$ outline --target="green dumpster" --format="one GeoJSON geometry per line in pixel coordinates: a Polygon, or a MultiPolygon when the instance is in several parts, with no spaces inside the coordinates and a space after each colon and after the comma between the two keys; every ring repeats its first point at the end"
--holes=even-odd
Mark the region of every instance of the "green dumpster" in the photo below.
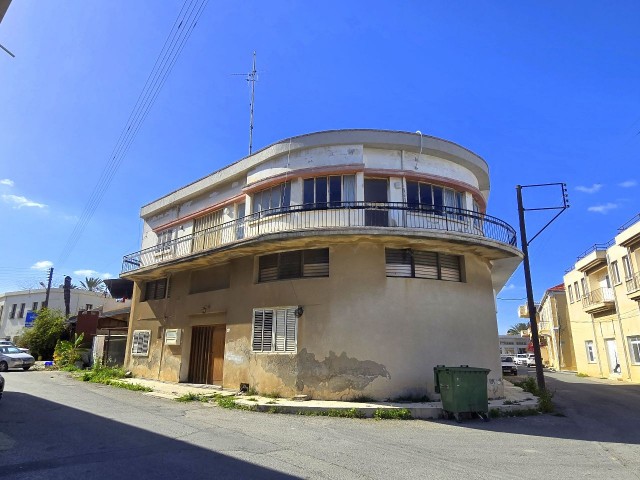
{"type": "Polygon", "coordinates": [[[443,409],[449,418],[452,414],[459,423],[462,414],[477,414],[486,421],[488,421],[488,409],[487,376],[490,371],[489,369],[465,366],[455,367],[447,367],[443,365],[434,366],[435,392],[440,393],[443,409]]]}

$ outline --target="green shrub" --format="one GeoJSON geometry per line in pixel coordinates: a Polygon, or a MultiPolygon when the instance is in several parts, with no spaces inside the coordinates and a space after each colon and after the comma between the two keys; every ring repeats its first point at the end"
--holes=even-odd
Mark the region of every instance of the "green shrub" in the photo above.
{"type": "Polygon", "coordinates": [[[52,359],[57,342],[61,339],[65,330],[65,318],[61,311],[43,308],[39,311],[32,327],[23,329],[18,342],[18,346],[28,348],[33,356],[37,359],[40,357],[43,359],[52,359]]]}
{"type": "Polygon", "coordinates": [[[389,419],[408,420],[413,418],[409,409],[398,409],[390,408],[388,409],[377,409],[374,413],[374,418],[379,419],[389,419]]]}
{"type": "Polygon", "coordinates": [[[79,335],[75,334],[73,341],[58,340],[55,347],[53,357],[55,364],[61,368],[72,366],[77,362],[81,360],[80,350],[79,348],[84,338],[84,332],[79,335]]]}
{"type": "Polygon", "coordinates": [[[151,392],[153,389],[149,387],[139,384],[110,380],[109,385],[133,391],[151,392]]]}
{"type": "Polygon", "coordinates": [[[514,385],[522,389],[523,391],[531,393],[534,395],[538,396],[538,386],[535,378],[531,377],[527,377],[522,381],[518,382],[514,382],[514,385]]]}
{"type": "Polygon", "coordinates": [[[92,369],[84,371],[83,372],[80,378],[84,381],[95,383],[110,384],[111,380],[125,378],[125,372],[122,368],[103,366],[95,363],[92,369]]]}
{"type": "Polygon", "coordinates": [[[585,373],[578,372],[576,375],[578,377],[589,377],[589,375],[585,373]]]}
{"type": "Polygon", "coordinates": [[[552,399],[555,393],[550,391],[546,389],[539,392],[538,407],[541,413],[552,413],[555,408],[552,399]]]}

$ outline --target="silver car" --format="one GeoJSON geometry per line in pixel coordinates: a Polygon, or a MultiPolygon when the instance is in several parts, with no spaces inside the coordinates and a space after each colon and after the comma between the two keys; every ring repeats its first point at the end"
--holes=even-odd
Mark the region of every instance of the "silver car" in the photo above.
{"type": "Polygon", "coordinates": [[[35,362],[34,357],[19,350],[21,349],[14,346],[0,346],[0,371],[5,372],[10,368],[21,368],[24,370],[28,370],[35,362]]]}

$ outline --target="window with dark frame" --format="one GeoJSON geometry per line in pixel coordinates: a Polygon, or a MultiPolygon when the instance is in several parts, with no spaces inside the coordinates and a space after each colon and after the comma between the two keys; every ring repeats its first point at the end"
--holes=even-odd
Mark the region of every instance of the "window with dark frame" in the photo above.
{"type": "Polygon", "coordinates": [[[36,312],[38,309],[38,302],[33,302],[32,307],[32,311],[36,312]]]}
{"type": "Polygon", "coordinates": [[[25,309],[26,305],[25,303],[21,303],[19,313],[18,318],[23,318],[24,316],[25,309]]]}
{"type": "Polygon", "coordinates": [[[145,282],[144,287],[144,297],[143,301],[162,299],[168,297],[167,285],[168,283],[167,278],[166,278],[145,282]]]}
{"type": "Polygon", "coordinates": [[[258,282],[260,283],[278,280],[302,278],[323,277],[329,277],[329,248],[322,249],[296,250],[266,255],[259,257],[259,263],[258,282]]]}
{"type": "Polygon", "coordinates": [[[344,205],[345,202],[355,202],[355,175],[333,175],[329,176],[317,177],[304,179],[303,184],[303,204],[308,208],[320,209],[329,208],[338,208],[344,205]]]}
{"type": "Polygon", "coordinates": [[[288,181],[283,183],[254,193],[252,197],[252,213],[257,213],[268,210],[282,208],[290,207],[291,187],[291,182],[288,181]]]}
{"type": "Polygon", "coordinates": [[[12,304],[11,310],[9,316],[10,319],[14,319],[15,317],[16,312],[17,308],[17,304],[12,304]]]}
{"type": "Polygon", "coordinates": [[[458,212],[465,209],[465,201],[463,192],[459,192],[449,188],[416,181],[406,181],[406,199],[407,205],[411,208],[422,209],[440,215],[444,213],[451,213],[458,212]]]}
{"type": "Polygon", "coordinates": [[[399,249],[385,248],[386,272],[386,277],[418,278],[457,282],[463,282],[462,267],[462,258],[459,256],[435,252],[412,250],[414,249],[399,249]]]}

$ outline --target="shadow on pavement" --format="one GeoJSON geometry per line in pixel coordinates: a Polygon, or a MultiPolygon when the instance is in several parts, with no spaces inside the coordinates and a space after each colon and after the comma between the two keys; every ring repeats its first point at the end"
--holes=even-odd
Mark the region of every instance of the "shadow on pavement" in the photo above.
{"type": "Polygon", "coordinates": [[[518,418],[496,418],[487,423],[471,420],[458,424],[459,427],[488,431],[568,439],[629,444],[640,444],[640,385],[627,383],[613,384],[600,383],[592,379],[579,379],[573,375],[563,374],[544,375],[548,389],[554,392],[553,402],[556,407],[556,413],[518,418]]]}
{"type": "MultiPolygon", "coordinates": [[[[264,479],[282,480],[298,478],[184,442],[79,410],[22,393],[7,391],[0,402],[0,478],[81,478],[85,479],[148,478],[160,479],[167,478],[264,479]]],[[[256,462],[262,455],[256,453],[256,462]]],[[[187,435],[192,432],[175,432],[187,435]]]]}

